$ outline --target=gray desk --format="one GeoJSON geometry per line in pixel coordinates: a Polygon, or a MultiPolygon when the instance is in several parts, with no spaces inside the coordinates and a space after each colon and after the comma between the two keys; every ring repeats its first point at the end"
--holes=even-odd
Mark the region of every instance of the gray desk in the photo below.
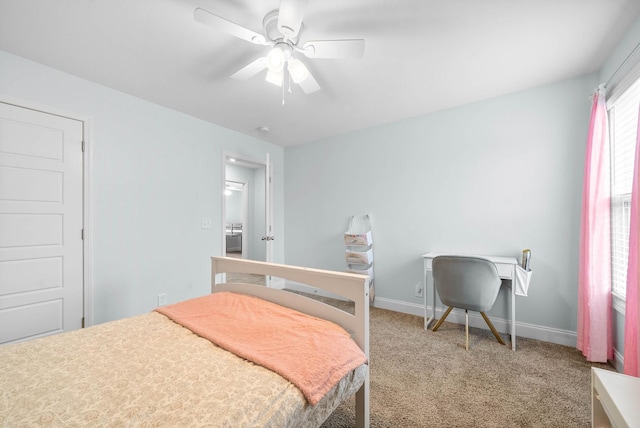
{"type": "Polygon", "coordinates": [[[484,255],[476,255],[430,252],[422,256],[424,260],[424,328],[428,329],[429,324],[435,319],[436,313],[436,290],[433,284],[432,267],[432,262],[434,257],[442,255],[463,255],[481,257],[490,260],[496,265],[500,278],[511,280],[511,295],[510,304],[511,326],[511,340],[512,350],[516,351],[516,327],[515,318],[516,308],[515,304],[516,288],[515,286],[517,261],[515,257],[488,256],[484,255]],[[429,285],[431,288],[433,298],[432,313],[429,318],[428,313],[427,300],[429,285]]]}

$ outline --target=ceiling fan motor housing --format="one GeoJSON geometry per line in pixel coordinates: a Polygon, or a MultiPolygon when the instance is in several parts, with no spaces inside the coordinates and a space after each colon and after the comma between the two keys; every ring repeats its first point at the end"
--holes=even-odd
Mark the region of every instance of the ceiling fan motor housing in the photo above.
{"type": "Polygon", "coordinates": [[[285,40],[290,42],[290,45],[295,46],[298,42],[300,34],[302,31],[304,26],[302,23],[298,34],[294,37],[289,36],[291,35],[284,34],[279,30],[278,25],[279,10],[276,9],[270,12],[264,17],[263,21],[263,25],[264,31],[268,39],[274,42],[285,40]]]}

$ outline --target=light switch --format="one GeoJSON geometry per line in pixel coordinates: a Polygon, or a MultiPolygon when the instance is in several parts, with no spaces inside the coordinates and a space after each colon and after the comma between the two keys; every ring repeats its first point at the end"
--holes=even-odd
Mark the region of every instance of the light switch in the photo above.
{"type": "Polygon", "coordinates": [[[201,224],[201,228],[204,229],[211,229],[212,227],[212,219],[210,218],[202,218],[201,224]]]}

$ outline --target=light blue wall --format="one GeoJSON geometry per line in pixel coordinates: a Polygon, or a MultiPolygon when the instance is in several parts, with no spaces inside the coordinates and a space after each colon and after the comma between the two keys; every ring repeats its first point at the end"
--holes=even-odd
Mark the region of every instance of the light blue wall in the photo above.
{"type": "MultiPolygon", "coordinates": [[[[93,125],[93,160],[94,246],[93,275],[95,322],[99,323],[149,311],[156,306],[158,293],[166,293],[169,303],[204,294],[210,290],[210,255],[220,255],[222,234],[222,152],[226,151],[253,158],[263,158],[270,153],[274,168],[274,205],[276,230],[283,230],[283,149],[192,117],[35,63],[0,50],[0,93],[63,109],[90,117],[93,125]],[[201,218],[212,218],[213,229],[201,229],[201,218]]],[[[275,241],[274,256],[276,261],[283,261],[284,241],[275,241]]]]}
{"type": "MultiPolygon", "coordinates": [[[[285,253],[287,263],[339,270],[344,269],[342,234],[351,215],[368,213],[372,216],[377,297],[417,305],[423,302],[414,296],[414,288],[422,279],[422,254],[431,251],[448,251],[513,256],[517,257],[524,248],[532,249],[533,277],[528,298],[517,298],[518,321],[571,332],[576,331],[577,271],[581,194],[584,153],[590,107],[589,95],[597,82],[595,74],[584,77],[361,131],[311,144],[290,147],[285,150],[285,215],[287,243],[285,253]]],[[[502,318],[508,318],[506,301],[502,295],[491,313],[502,318]]]]}

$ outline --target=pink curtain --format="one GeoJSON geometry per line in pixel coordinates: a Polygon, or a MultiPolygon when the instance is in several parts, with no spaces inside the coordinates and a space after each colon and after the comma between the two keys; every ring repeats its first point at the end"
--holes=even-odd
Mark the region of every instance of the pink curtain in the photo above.
{"type": "Polygon", "coordinates": [[[587,144],[583,187],[579,261],[577,348],[581,351],[589,362],[605,362],[613,357],[611,325],[610,210],[610,170],[607,116],[604,93],[601,88],[594,94],[587,144]]]}
{"type": "Polygon", "coordinates": [[[640,298],[640,277],[639,273],[640,255],[640,161],[640,114],[639,117],[637,137],[631,200],[629,248],[626,297],[624,344],[624,374],[640,377],[640,320],[639,316],[640,298]]]}

